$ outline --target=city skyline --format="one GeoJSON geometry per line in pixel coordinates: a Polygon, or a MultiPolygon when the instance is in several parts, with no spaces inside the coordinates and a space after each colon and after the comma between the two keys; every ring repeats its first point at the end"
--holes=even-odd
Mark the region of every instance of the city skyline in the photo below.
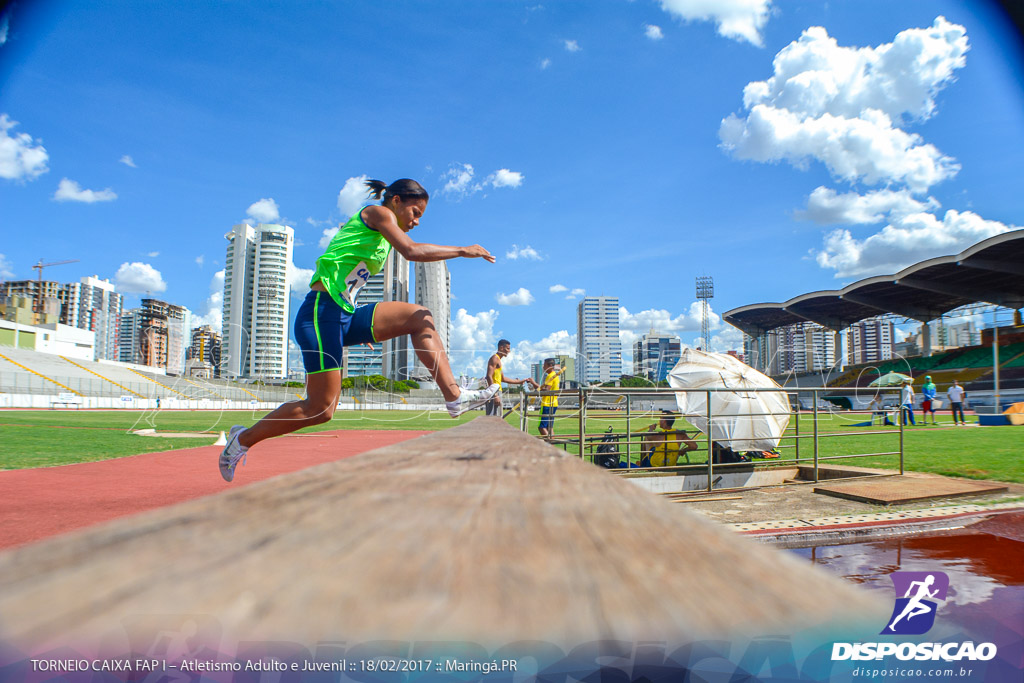
{"type": "Polygon", "coordinates": [[[452,260],[452,350],[480,349],[467,366],[481,376],[487,353],[500,336],[514,342],[508,369],[522,377],[534,360],[577,348],[572,314],[583,295],[619,297],[620,337],[627,368],[634,342],[652,327],[696,347],[702,318],[691,288],[695,276],[714,275],[710,347],[722,351],[742,348],[742,334],[721,322],[720,313],[738,306],[790,298],[949,253],[1024,223],[1015,199],[1021,173],[1014,161],[1024,142],[1020,38],[993,2],[728,2],[711,11],[687,0],[579,4],[399,2],[329,6],[198,3],[74,3],[46,0],[5,8],[0,53],[0,233],[0,279],[28,280],[37,261],[79,260],[43,273],[69,283],[91,274],[114,281],[130,309],[148,292],[195,311],[196,324],[220,323],[224,265],[221,234],[243,220],[287,225],[296,231],[288,277],[294,306],[331,231],[362,205],[365,177],[420,179],[433,195],[415,239],[445,244],[482,244],[498,257],[497,264],[452,260]],[[265,49],[254,49],[254,29],[276,36],[265,49]]]}

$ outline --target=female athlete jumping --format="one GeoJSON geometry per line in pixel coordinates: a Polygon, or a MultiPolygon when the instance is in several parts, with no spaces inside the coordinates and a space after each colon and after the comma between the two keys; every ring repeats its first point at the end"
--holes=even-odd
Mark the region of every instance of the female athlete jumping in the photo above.
{"type": "Polygon", "coordinates": [[[317,262],[308,294],[295,317],[295,339],[302,352],[307,379],[305,400],[285,403],[248,429],[234,425],[218,461],[222,477],[231,482],[238,462],[244,460],[248,448],[263,440],[331,420],[340,394],[342,347],[382,341],[409,334],[416,354],[440,388],[452,418],[487,402],[498,390],[497,384],[482,390],[461,390],[452,372],[428,308],[395,300],[356,307],[357,295],[368,279],[380,271],[392,248],[410,261],[429,262],[458,258],[481,258],[492,263],[496,260],[482,245],[459,247],[414,242],[406,234],[418,225],[430,197],[418,182],[403,178],[388,185],[378,180],[366,181],[370,196],[382,200],[380,205],[367,206],[355,214],[341,227],[317,262]]]}

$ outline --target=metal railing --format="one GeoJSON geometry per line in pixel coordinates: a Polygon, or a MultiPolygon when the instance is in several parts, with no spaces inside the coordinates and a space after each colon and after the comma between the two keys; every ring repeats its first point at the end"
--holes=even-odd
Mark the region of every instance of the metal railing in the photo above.
{"type": "MultiPolygon", "coordinates": [[[[600,444],[613,444],[612,455],[618,455],[622,472],[641,473],[706,474],[708,492],[714,488],[716,472],[724,473],[753,465],[768,467],[809,467],[813,483],[820,481],[822,463],[872,458],[898,458],[898,472],[903,475],[905,468],[903,416],[898,409],[841,411],[821,399],[823,394],[835,394],[830,388],[697,389],[588,387],[574,390],[522,393],[506,406],[507,411],[517,413],[521,431],[535,432],[541,413],[540,406],[530,405],[538,397],[555,396],[560,404],[553,417],[551,443],[580,458],[593,461],[600,444]],[[789,424],[781,435],[775,451],[778,457],[740,462],[725,462],[714,435],[729,416],[714,414],[714,394],[746,394],[759,392],[785,393],[790,407],[789,424]],[[635,429],[637,421],[659,421],[667,408],[676,416],[675,429],[685,430],[697,444],[697,449],[677,455],[686,463],[657,467],[642,467],[638,464],[652,444],[650,428],[635,429]],[[703,393],[705,414],[688,416],[707,423],[707,430],[698,430],[677,410],[675,396],[680,393],[703,393]],[[869,438],[873,448],[866,452],[849,453],[842,443],[849,443],[851,437],[869,438]],[[877,417],[890,425],[890,429],[873,429],[877,417]],[[857,427],[862,431],[849,431],[846,427],[857,427]],[[593,428],[596,423],[602,424],[599,432],[593,428]]],[[[882,389],[880,393],[897,397],[898,391],[882,389]]],[[[752,418],[771,413],[748,412],[752,418]]]]}

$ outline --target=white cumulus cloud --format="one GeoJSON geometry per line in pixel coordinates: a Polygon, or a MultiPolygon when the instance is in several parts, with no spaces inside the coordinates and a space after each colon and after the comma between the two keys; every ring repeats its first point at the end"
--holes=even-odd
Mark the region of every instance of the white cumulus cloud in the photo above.
{"type": "Polygon", "coordinates": [[[533,248],[529,245],[521,248],[517,245],[513,243],[511,251],[506,252],[506,258],[513,260],[523,259],[530,260],[543,260],[543,257],[533,248]]]}
{"type": "Polygon", "coordinates": [[[551,60],[549,58],[545,58],[541,60],[540,65],[540,69],[544,70],[548,68],[551,64],[551,60]]]}
{"type": "Polygon", "coordinates": [[[842,47],[821,27],[810,27],[796,40],[781,50],[773,60],[774,73],[768,80],[748,84],[744,91],[744,105],[749,109],[759,104],[787,110],[809,117],[816,117],[826,114],[848,118],[857,117],[867,109],[881,111],[898,123],[904,118],[924,120],[935,114],[935,96],[954,79],[955,71],[964,67],[969,46],[965,28],[949,22],[940,15],[929,28],[911,28],[898,33],[892,42],[874,47],[842,47]]]}
{"type": "Polygon", "coordinates": [[[473,187],[472,182],[474,175],[474,167],[470,164],[454,164],[446,173],[442,175],[442,180],[448,179],[442,190],[443,194],[454,196],[462,196],[470,192],[475,191],[473,187]]]}
{"type": "Polygon", "coordinates": [[[488,175],[481,181],[474,181],[475,175],[475,168],[470,164],[454,164],[441,176],[446,182],[442,189],[442,193],[449,197],[462,198],[485,189],[486,187],[503,188],[515,188],[522,185],[524,178],[523,173],[505,168],[500,169],[488,175]]]}
{"type": "Polygon", "coordinates": [[[7,114],[0,114],[0,178],[11,180],[31,180],[48,171],[48,154],[40,140],[35,140],[29,135],[25,133],[18,133],[9,136],[9,131],[19,124],[15,121],[10,120],[7,114]]]}
{"type": "Polygon", "coordinates": [[[249,206],[246,213],[249,216],[259,223],[273,223],[280,218],[279,208],[276,202],[273,198],[262,198],[249,206]]]}
{"type": "Polygon", "coordinates": [[[645,24],[644,26],[645,32],[645,36],[649,39],[657,41],[657,40],[661,40],[664,36],[661,28],[657,25],[645,24]]]}
{"type": "Polygon", "coordinates": [[[204,255],[199,255],[201,256],[197,256],[194,260],[196,264],[200,267],[204,266],[204,262],[205,258],[204,255]]]}
{"type": "Polygon", "coordinates": [[[503,168],[489,175],[485,183],[497,188],[506,187],[519,187],[522,183],[524,179],[524,175],[520,172],[513,171],[503,168]]]}
{"type": "Polygon", "coordinates": [[[573,288],[565,297],[566,300],[574,300],[579,297],[585,295],[585,289],[581,288],[573,288]]]}
{"type": "Polygon", "coordinates": [[[940,207],[939,201],[931,197],[924,201],[916,200],[908,190],[895,191],[886,189],[867,193],[862,195],[855,192],[839,194],[833,189],[820,186],[809,195],[806,210],[796,212],[796,218],[810,220],[823,225],[845,224],[850,225],[881,223],[888,216],[901,216],[935,210],[940,207]]]}
{"type": "Polygon", "coordinates": [[[84,189],[76,182],[67,178],[63,178],[59,183],[58,188],[53,196],[54,201],[71,201],[85,203],[91,203],[111,201],[117,198],[116,193],[109,188],[98,191],[88,189],[84,189]]]}
{"type": "Polygon", "coordinates": [[[556,284],[549,287],[549,292],[554,293],[558,293],[568,291],[568,288],[565,286],[560,284],[556,284]]]}
{"type": "Polygon", "coordinates": [[[836,229],[826,236],[823,249],[814,254],[818,264],[824,268],[834,269],[836,278],[859,277],[896,272],[919,261],[940,256],[953,255],[986,238],[1017,228],[997,221],[985,220],[973,212],[949,210],[941,220],[931,213],[920,213],[899,217],[879,232],[864,239],[856,239],[847,229],[836,229]]]}
{"type": "Polygon", "coordinates": [[[366,204],[368,196],[368,192],[365,182],[370,178],[366,175],[348,178],[343,187],[339,192],[337,199],[337,205],[339,210],[346,219],[354,214],[366,204]]]}
{"type": "Polygon", "coordinates": [[[290,288],[291,296],[301,298],[305,297],[310,290],[309,285],[314,272],[312,269],[301,268],[290,262],[287,274],[290,288]]]}
{"type": "Polygon", "coordinates": [[[724,37],[736,40],[744,40],[756,46],[763,46],[761,30],[767,21],[772,5],[771,0],[659,0],[662,8],[675,17],[684,21],[710,21],[716,24],[718,33],[724,37]]]}
{"type": "Polygon", "coordinates": [[[798,168],[805,169],[812,158],[824,163],[834,177],[851,183],[861,181],[869,185],[891,182],[906,184],[912,191],[923,192],[933,185],[956,175],[960,167],[953,158],[943,155],[935,146],[923,142],[919,135],[911,134],[893,126],[891,119],[883,111],[867,110],[858,118],[848,118],[826,114],[816,118],[803,118],[789,111],[757,104],[745,119],[730,114],[721,124],[720,137],[724,147],[738,158],[762,162],[788,161],[798,168]]]}
{"type": "Polygon", "coordinates": [[[160,272],[148,264],[137,262],[125,262],[120,266],[115,274],[116,285],[118,290],[125,293],[144,294],[151,294],[165,291],[167,287],[160,272]]]}
{"type": "Polygon", "coordinates": [[[771,78],[747,84],[743,96],[747,116],[730,115],[722,121],[719,132],[723,146],[738,158],[763,162],[787,161],[803,170],[812,159],[822,162],[836,178],[850,182],[905,184],[913,193],[925,192],[930,186],[954,176],[960,168],[954,159],[900,127],[907,121],[924,120],[935,114],[935,95],[953,80],[956,69],[963,68],[968,47],[965,29],[938,17],[930,28],[904,30],[890,43],[871,48],[842,47],[821,27],[811,27],[776,55],[771,78]]]}
{"type": "MultiPolygon", "coordinates": [[[[688,346],[704,346],[699,337],[702,321],[702,303],[694,300],[684,313],[673,314],[664,309],[649,309],[632,314],[624,306],[619,308],[620,341],[622,341],[624,354],[628,350],[631,355],[633,343],[652,330],[662,334],[674,334],[680,336],[682,343],[688,346]]],[[[724,326],[720,317],[709,305],[709,329],[718,330],[724,326]]]]}
{"type": "Polygon", "coordinates": [[[319,247],[322,249],[326,249],[330,242],[340,229],[340,226],[335,226],[324,230],[319,241],[319,247]]]}
{"type": "Polygon", "coordinates": [[[496,299],[500,305],[515,306],[524,306],[533,303],[535,299],[528,289],[521,287],[517,291],[510,294],[500,293],[496,295],[496,299]]]}
{"type": "Polygon", "coordinates": [[[124,155],[119,159],[119,163],[121,163],[132,168],[138,168],[132,157],[128,155],[124,155]]]}
{"type": "Polygon", "coordinates": [[[582,49],[576,40],[567,40],[563,40],[565,49],[570,52],[578,52],[582,49]]]}
{"type": "Polygon", "coordinates": [[[497,338],[494,327],[499,313],[493,309],[475,314],[470,314],[465,308],[459,308],[453,317],[450,332],[450,344],[449,355],[452,369],[456,376],[464,374],[479,377],[483,376],[487,360],[494,351],[497,338]]]}
{"type": "Polygon", "coordinates": [[[531,364],[540,362],[545,358],[563,354],[571,357],[575,357],[577,344],[575,334],[571,334],[566,330],[558,330],[537,341],[525,340],[513,341],[512,350],[503,362],[506,374],[514,377],[521,378],[529,376],[531,364]]]}

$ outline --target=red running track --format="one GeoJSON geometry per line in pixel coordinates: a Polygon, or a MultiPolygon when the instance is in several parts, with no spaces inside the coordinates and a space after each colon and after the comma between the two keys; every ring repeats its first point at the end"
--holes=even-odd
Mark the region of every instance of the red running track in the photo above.
{"type": "Polygon", "coordinates": [[[426,431],[339,430],[284,436],[262,442],[249,453],[246,465],[239,464],[233,484],[223,482],[216,463],[222,447],[212,446],[144,454],[96,462],[20,470],[0,471],[0,549],[10,548],[124,516],[216,493],[315,465],[340,459],[430,433],[426,431]]]}

